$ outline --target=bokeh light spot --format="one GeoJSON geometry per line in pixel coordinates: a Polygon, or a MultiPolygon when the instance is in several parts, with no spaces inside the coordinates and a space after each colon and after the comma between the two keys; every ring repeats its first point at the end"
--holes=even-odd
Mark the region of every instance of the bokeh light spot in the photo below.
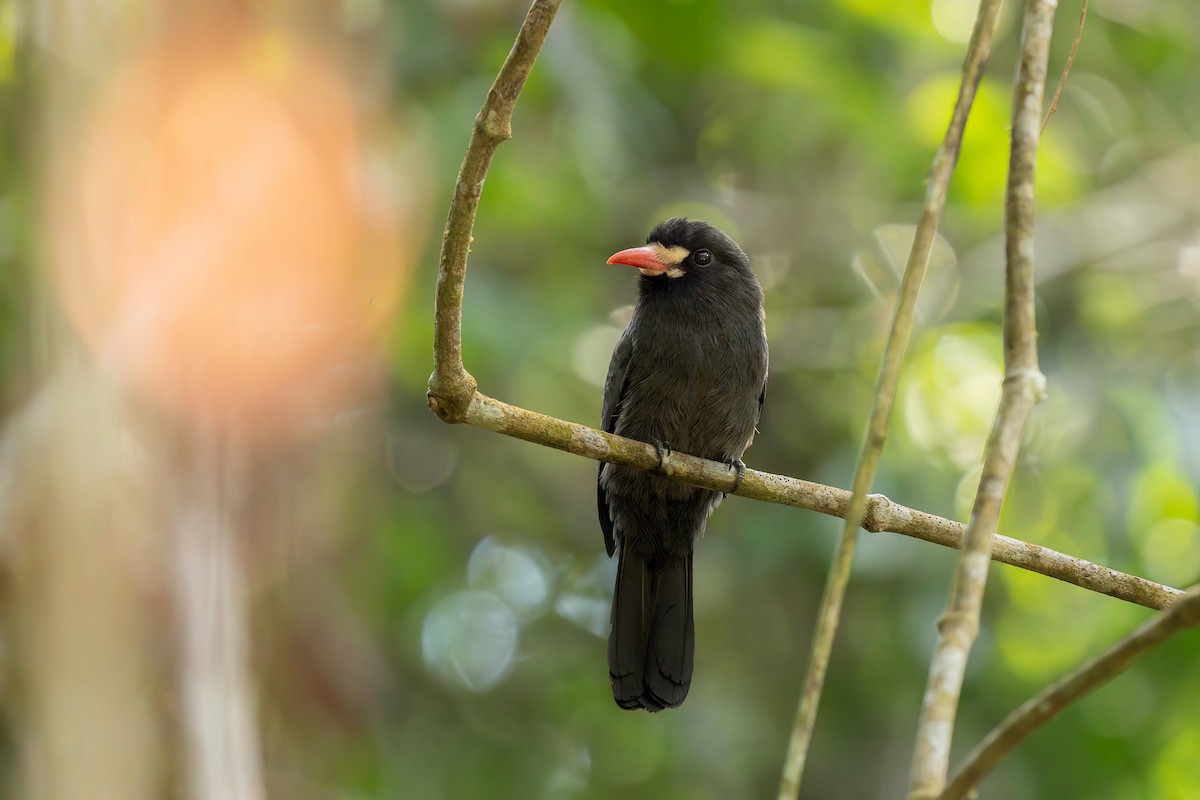
{"type": "Polygon", "coordinates": [[[45,217],[58,292],[69,316],[97,361],[136,394],[190,424],[233,431],[253,438],[289,436],[332,422],[360,407],[379,377],[378,337],[396,302],[400,275],[395,237],[398,214],[385,219],[365,200],[363,124],[346,77],[328,53],[285,30],[216,22],[171,34],[129,57],[84,114],[75,140],[64,139],[54,151],[45,217]]]}
{"type": "Polygon", "coordinates": [[[1200,581],[1200,527],[1192,519],[1166,518],[1155,523],[1143,530],[1135,531],[1135,539],[1139,553],[1147,568],[1147,574],[1155,580],[1175,586],[1190,586],[1200,581]]]}
{"type": "Polygon", "coordinates": [[[931,15],[933,24],[938,33],[951,42],[964,43],[969,41],[979,6],[979,0],[931,0],[931,15]]]}
{"type": "Polygon", "coordinates": [[[1135,530],[1144,529],[1158,521],[1174,518],[1193,522],[1200,519],[1200,502],[1189,478],[1172,465],[1164,463],[1150,464],[1138,474],[1133,483],[1128,514],[1129,526],[1135,530]]]}
{"type": "Polygon", "coordinates": [[[608,364],[612,353],[623,331],[612,325],[602,325],[587,329],[577,337],[573,350],[572,364],[577,377],[593,386],[603,386],[606,379],[608,364]]]}
{"type": "Polygon", "coordinates": [[[915,443],[929,454],[949,461],[962,468],[975,464],[983,450],[1000,394],[1002,373],[999,331],[990,325],[972,324],[951,326],[930,332],[916,348],[901,391],[905,424],[915,443]]]}
{"type": "Polygon", "coordinates": [[[506,602],[519,617],[527,619],[537,616],[544,610],[550,596],[550,580],[537,559],[527,551],[499,543],[495,538],[490,536],[483,539],[476,547],[469,558],[467,568],[469,585],[474,589],[489,591],[506,602]]]}
{"type": "Polygon", "coordinates": [[[387,463],[392,477],[405,489],[412,492],[427,492],[443,484],[454,474],[459,462],[459,447],[452,437],[416,428],[392,431],[387,438],[387,463]]]}
{"type": "Polygon", "coordinates": [[[426,615],[422,631],[422,655],[428,667],[451,683],[476,692],[487,691],[500,682],[510,670],[515,654],[519,631],[517,620],[512,610],[493,593],[481,591],[463,591],[451,595],[438,602],[426,615]]]}
{"type": "MultiPolygon", "coordinates": [[[[909,224],[888,224],[877,227],[872,233],[870,245],[859,248],[852,257],[851,266],[877,297],[893,298],[898,290],[900,282],[916,232],[916,226],[909,224]]],[[[953,247],[942,235],[936,234],[931,248],[921,291],[917,298],[916,313],[923,322],[937,321],[947,313],[957,297],[960,281],[957,257],[953,247]]]]}
{"type": "Polygon", "coordinates": [[[616,559],[600,554],[585,572],[568,572],[563,581],[563,587],[555,603],[555,613],[597,636],[607,636],[610,625],[610,610],[613,584],[616,573],[616,559]]]}

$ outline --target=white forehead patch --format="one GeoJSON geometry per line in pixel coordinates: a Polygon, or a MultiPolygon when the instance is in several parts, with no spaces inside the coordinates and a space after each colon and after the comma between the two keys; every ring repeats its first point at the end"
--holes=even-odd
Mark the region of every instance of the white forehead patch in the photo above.
{"type": "Polygon", "coordinates": [[[678,245],[668,247],[656,242],[651,245],[656,250],[658,259],[666,264],[677,265],[681,263],[690,255],[690,251],[683,247],[678,245]]]}
{"type": "MultiPolygon", "coordinates": [[[[657,259],[670,267],[664,273],[670,278],[678,278],[684,275],[685,271],[678,266],[690,255],[690,251],[683,247],[678,245],[667,247],[655,241],[651,246],[655,249],[657,259]]],[[[641,269],[642,274],[647,275],[664,274],[651,270],[641,269]]]]}

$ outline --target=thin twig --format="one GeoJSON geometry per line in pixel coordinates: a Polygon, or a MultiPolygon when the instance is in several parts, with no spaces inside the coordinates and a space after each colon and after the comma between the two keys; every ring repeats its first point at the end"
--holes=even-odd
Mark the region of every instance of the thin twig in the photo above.
{"type": "MultiPolygon", "coordinates": [[[[476,393],[462,421],[494,432],[590,458],[650,471],[658,468],[657,450],[651,445],[531,411],[476,393]]],[[[1157,610],[1167,608],[1184,594],[1180,590],[1133,576],[1034,544],[998,535],[992,555],[994,560],[1076,585],[1083,588],[1157,610]]],[[[786,476],[748,469],[736,494],[740,497],[791,506],[843,518],[849,513],[850,491],[786,476]]],[[[869,532],[892,532],[953,548],[960,547],[965,525],[896,503],[881,495],[869,495],[862,527],[869,532]]],[[[673,451],[665,461],[662,475],[692,485],[729,493],[735,480],[728,465],[673,451]]]]}
{"type": "Polygon", "coordinates": [[[983,468],[946,609],[939,621],[939,637],[932,660],[918,724],[908,800],[935,798],[945,786],[952,734],[968,656],[977,633],[991,550],[1000,508],[1015,465],[1024,427],[1031,411],[1044,392],[1045,379],[1038,366],[1033,269],[1034,178],[1049,47],[1056,0],[1029,0],[1024,17],[1021,52],[1014,87],[1012,140],[1006,199],[1006,270],[1004,332],[1005,379],[998,411],[986,446],[983,468]]]}
{"type": "Polygon", "coordinates": [[[501,142],[511,137],[511,121],[513,110],[562,0],[534,0],[513,45],[475,120],[472,135],[458,175],[443,237],[438,278],[434,335],[436,368],[430,379],[430,394],[442,398],[441,411],[447,421],[455,421],[464,411],[476,386],[475,380],[463,367],[461,345],[462,303],[471,235],[485,178],[495,151],[501,142]]]}
{"type": "Polygon", "coordinates": [[[1043,133],[1050,120],[1057,110],[1058,104],[1060,98],[1077,54],[1083,33],[1088,9],[1088,0],[1082,0],[1080,17],[1074,39],[1049,108],[1040,128],[1043,133]]]}
{"type": "Polygon", "coordinates": [[[1104,652],[1046,688],[1012,712],[967,755],[938,800],[960,800],[1009,753],[1032,733],[1070,705],[1121,674],[1138,657],[1180,631],[1200,625],[1200,588],[1191,591],[1169,609],[1146,622],[1104,652]]]}
{"type": "Polygon", "coordinates": [[[962,80],[952,116],[928,177],[924,204],[898,294],[878,378],[867,432],[852,481],[852,494],[838,546],[827,577],[812,644],[809,663],[782,772],[779,800],[790,800],[798,795],[833,645],[850,576],[861,522],[886,439],[899,376],[913,328],[916,302],[944,207],[949,186],[959,155],[965,125],[989,55],[1001,0],[982,1],[964,61],[962,80]]]}

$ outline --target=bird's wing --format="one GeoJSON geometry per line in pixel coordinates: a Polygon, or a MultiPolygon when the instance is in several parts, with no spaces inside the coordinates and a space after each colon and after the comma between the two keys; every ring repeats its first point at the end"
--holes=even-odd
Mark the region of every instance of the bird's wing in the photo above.
{"type": "Polygon", "coordinates": [[[757,432],[757,426],[761,420],[765,399],[769,377],[769,352],[766,348],[766,337],[764,328],[763,337],[764,348],[763,355],[763,382],[758,401],[754,430],[757,432]]]}
{"type": "MultiPolygon", "coordinates": [[[[632,337],[628,328],[614,349],[605,383],[601,419],[602,431],[615,433],[620,406],[633,353],[632,337]]],[[[600,462],[598,469],[597,486],[598,507],[599,517],[607,551],[610,557],[615,552],[615,544],[612,521],[603,484],[600,479],[606,462],[600,462]]]]}

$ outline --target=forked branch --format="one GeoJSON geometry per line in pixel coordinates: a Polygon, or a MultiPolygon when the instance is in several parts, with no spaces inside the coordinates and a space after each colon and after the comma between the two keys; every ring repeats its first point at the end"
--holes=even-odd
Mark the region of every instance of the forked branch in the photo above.
{"type": "Polygon", "coordinates": [[[1148,621],[1097,657],[1043,690],[1015,710],[983,739],[965,758],[938,800],[960,800],[1009,753],[1032,733],[1070,705],[1121,674],[1137,658],[1180,631],[1200,626],[1200,587],[1189,592],[1171,608],[1148,621]]]}

